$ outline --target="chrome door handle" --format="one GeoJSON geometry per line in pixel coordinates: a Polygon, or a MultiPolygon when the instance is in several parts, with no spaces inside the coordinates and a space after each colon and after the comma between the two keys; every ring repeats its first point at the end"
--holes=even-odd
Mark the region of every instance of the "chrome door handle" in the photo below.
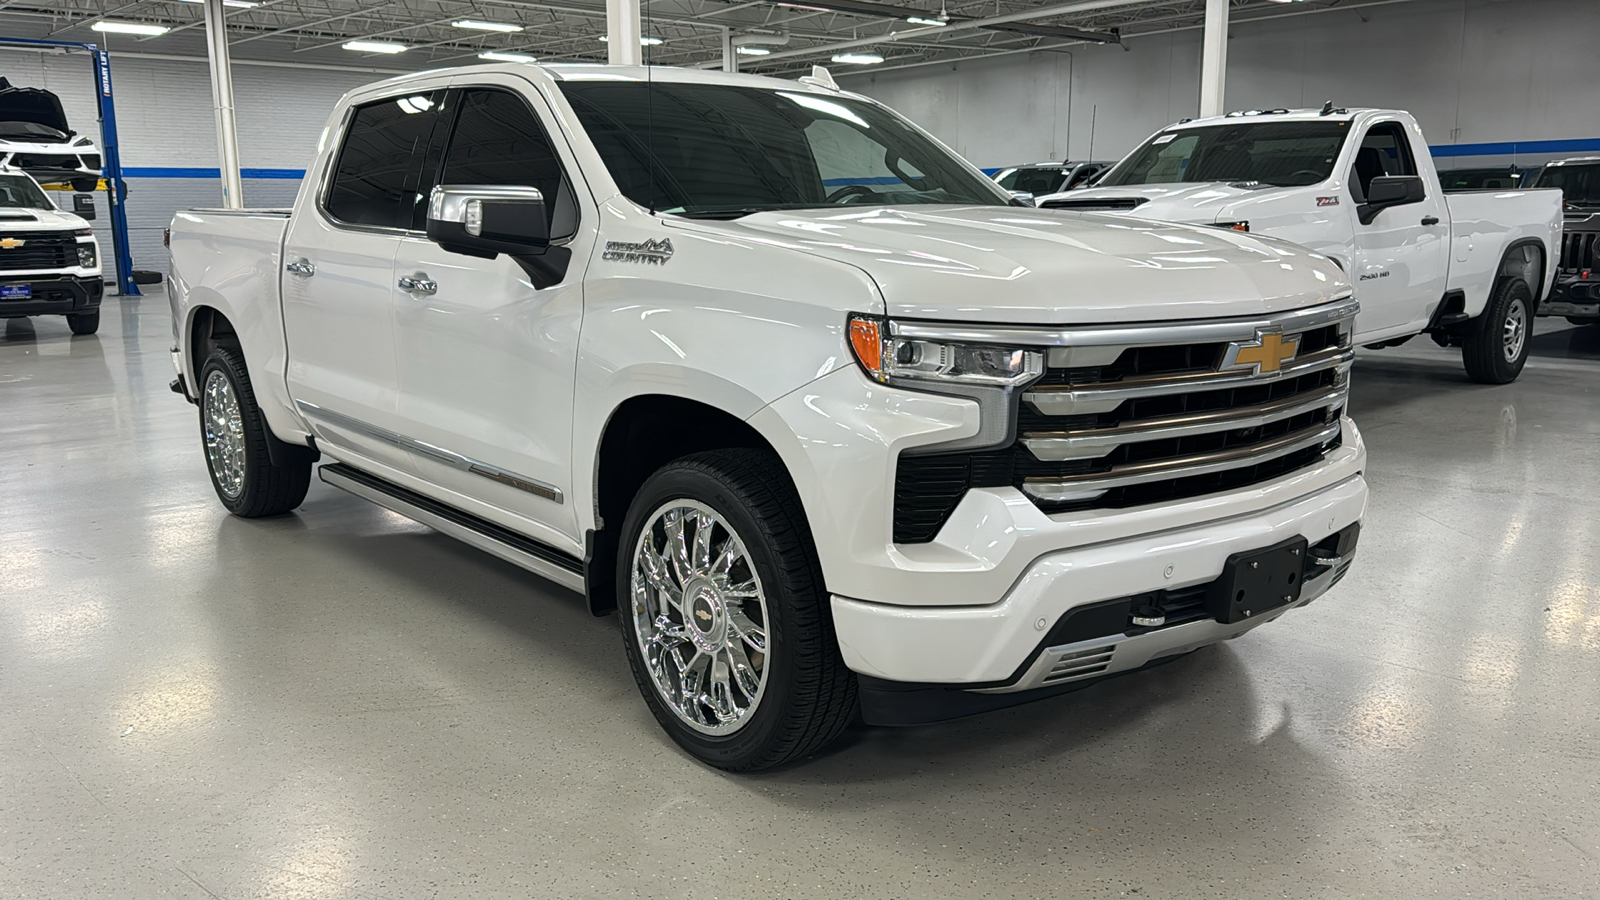
{"type": "Polygon", "coordinates": [[[405,276],[399,279],[398,285],[401,289],[411,293],[427,295],[431,295],[437,292],[437,283],[424,275],[419,274],[414,276],[405,276]]]}
{"type": "Polygon", "coordinates": [[[315,266],[308,260],[301,258],[288,263],[285,266],[286,271],[294,275],[305,277],[309,277],[315,274],[315,266]]]}

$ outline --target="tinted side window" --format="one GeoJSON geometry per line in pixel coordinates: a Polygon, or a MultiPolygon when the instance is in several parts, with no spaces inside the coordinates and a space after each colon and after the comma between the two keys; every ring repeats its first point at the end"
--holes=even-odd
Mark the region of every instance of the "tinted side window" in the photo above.
{"type": "Polygon", "coordinates": [[[427,202],[419,193],[421,164],[439,116],[443,92],[439,91],[375,102],[356,108],[348,126],[325,202],[326,212],[345,223],[404,228],[411,227],[414,210],[427,202]]]}
{"type": "Polygon", "coordinates": [[[567,237],[576,231],[576,205],[559,160],[541,124],[523,99],[505,90],[473,89],[464,92],[459,105],[459,115],[446,153],[438,183],[448,185],[496,185],[536,187],[543,194],[552,237],[567,237]]]}
{"type": "Polygon", "coordinates": [[[1352,188],[1359,185],[1359,199],[1364,199],[1374,177],[1387,176],[1417,175],[1417,168],[1402,126],[1394,121],[1375,125],[1367,132],[1357,153],[1352,180],[1352,188]]]}

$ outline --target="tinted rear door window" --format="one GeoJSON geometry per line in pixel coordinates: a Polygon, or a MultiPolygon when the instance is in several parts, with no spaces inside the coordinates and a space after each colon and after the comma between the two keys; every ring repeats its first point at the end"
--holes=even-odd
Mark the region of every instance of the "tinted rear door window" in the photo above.
{"type": "Polygon", "coordinates": [[[343,223],[396,228],[412,228],[417,211],[427,203],[420,191],[422,163],[435,128],[439,121],[443,90],[383,100],[357,107],[349,123],[325,201],[325,211],[343,223]]]}

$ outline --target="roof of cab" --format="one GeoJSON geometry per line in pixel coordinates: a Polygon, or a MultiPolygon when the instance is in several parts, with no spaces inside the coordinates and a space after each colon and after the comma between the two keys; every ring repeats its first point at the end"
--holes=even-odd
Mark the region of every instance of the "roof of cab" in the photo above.
{"type": "Polygon", "coordinates": [[[1404,115],[1403,111],[1371,108],[1340,108],[1326,114],[1319,108],[1286,110],[1257,110],[1237,111],[1221,116],[1193,119],[1171,125],[1162,130],[1184,129],[1231,123],[1277,121],[1324,121],[1347,122],[1363,116],[1378,114],[1404,115]]]}
{"type": "Polygon", "coordinates": [[[774,90],[807,91],[834,95],[851,93],[842,89],[825,87],[815,83],[739,73],[728,73],[717,70],[654,66],[618,66],[590,63],[532,63],[500,62],[429,70],[397,76],[370,84],[357,90],[362,93],[444,75],[455,77],[477,73],[525,73],[532,68],[557,82],[650,82],[722,84],[774,90]]]}

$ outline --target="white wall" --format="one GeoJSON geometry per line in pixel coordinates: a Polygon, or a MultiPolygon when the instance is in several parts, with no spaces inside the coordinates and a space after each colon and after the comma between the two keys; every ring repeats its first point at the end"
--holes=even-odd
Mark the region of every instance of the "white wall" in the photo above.
{"type": "MultiPolygon", "coordinates": [[[[1567,139],[1600,139],[1600,8],[1597,0],[1415,0],[1403,3],[1234,25],[1228,49],[1227,105],[1229,109],[1316,106],[1331,98],[1337,105],[1403,107],[1418,116],[1433,145],[1567,139]]],[[[1092,131],[1093,157],[1117,158],[1157,128],[1198,112],[1199,30],[1128,39],[1127,48],[1094,46],[892,71],[837,74],[845,87],[873,96],[911,116],[980,166],[993,167],[1021,161],[1089,157],[1092,131]]],[[[1462,159],[1462,164],[1501,161],[1501,157],[1462,159]]],[[[1523,157],[1522,162],[1541,162],[1549,153],[1523,157]]]]}

